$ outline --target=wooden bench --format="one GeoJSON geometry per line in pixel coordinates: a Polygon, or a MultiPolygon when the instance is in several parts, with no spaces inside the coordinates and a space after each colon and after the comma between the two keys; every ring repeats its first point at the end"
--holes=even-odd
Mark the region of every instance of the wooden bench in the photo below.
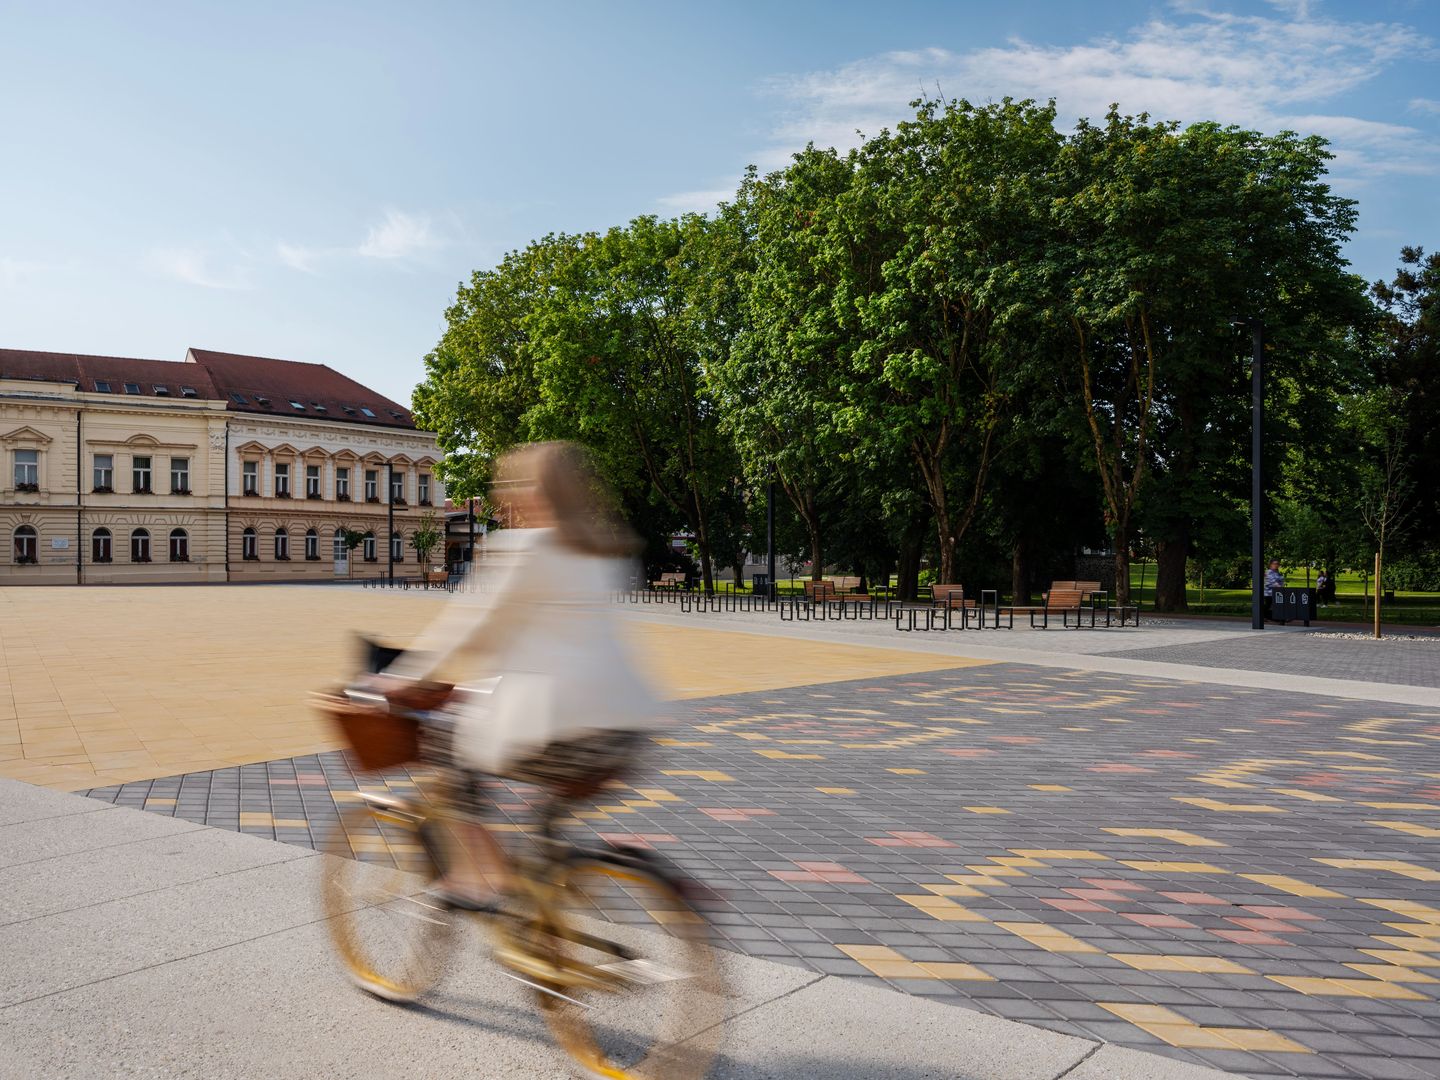
{"type": "Polygon", "coordinates": [[[427,589],[438,586],[441,587],[448,587],[450,576],[448,570],[441,568],[432,568],[424,572],[424,584],[427,589]]]}
{"type": "MultiPolygon", "coordinates": [[[[930,586],[931,608],[945,611],[944,624],[947,630],[950,626],[951,612],[958,610],[961,614],[961,623],[962,629],[968,628],[970,613],[980,611],[976,600],[965,596],[964,586],[957,584],[935,583],[930,586]]],[[[981,625],[983,629],[983,612],[979,612],[982,620],[981,625]]]]}
{"type": "Polygon", "coordinates": [[[655,591],[681,592],[686,588],[687,576],[684,572],[662,572],[656,580],[650,582],[650,588],[655,591]]]}
{"type": "Polygon", "coordinates": [[[1049,591],[1042,596],[1042,605],[1002,605],[997,610],[997,622],[999,612],[1004,612],[1009,618],[1012,627],[1015,613],[1028,614],[1032,629],[1036,626],[1036,616],[1041,618],[1040,628],[1047,628],[1050,615],[1060,615],[1064,626],[1069,627],[1069,617],[1073,613],[1076,619],[1075,628],[1081,627],[1081,613],[1089,596],[1100,591],[1100,583],[1084,581],[1053,581],[1049,591]]]}

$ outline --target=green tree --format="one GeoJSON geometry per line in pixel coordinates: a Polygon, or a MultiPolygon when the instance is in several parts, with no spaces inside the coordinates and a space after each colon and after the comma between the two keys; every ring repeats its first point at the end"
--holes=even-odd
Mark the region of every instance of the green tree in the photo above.
{"type": "Polygon", "coordinates": [[[434,511],[427,511],[420,519],[417,527],[411,536],[410,543],[417,554],[418,561],[423,568],[428,562],[430,554],[444,539],[441,523],[434,511]]]}

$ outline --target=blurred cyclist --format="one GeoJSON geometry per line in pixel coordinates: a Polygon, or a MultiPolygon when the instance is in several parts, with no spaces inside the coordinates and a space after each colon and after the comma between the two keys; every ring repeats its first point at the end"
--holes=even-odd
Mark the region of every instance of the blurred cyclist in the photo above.
{"type": "MultiPolygon", "coordinates": [[[[490,693],[456,693],[445,711],[453,723],[451,755],[465,774],[458,802],[477,817],[483,809],[479,773],[501,774],[539,784],[563,798],[581,798],[630,768],[649,741],[645,732],[663,724],[657,700],[624,651],[611,597],[638,545],[634,535],[608,512],[603,485],[578,446],[563,441],[530,444],[506,454],[497,464],[491,496],[516,525],[491,536],[472,592],[457,592],[422,637],[378,678],[379,689],[394,690],[410,679],[454,683],[461,688],[492,679],[490,693]]],[[[486,905],[495,890],[485,883],[485,868],[461,859],[440,884],[441,894],[459,907],[486,905]]],[[[482,826],[462,826],[461,841],[472,854],[485,848],[462,832],[482,826]]]]}

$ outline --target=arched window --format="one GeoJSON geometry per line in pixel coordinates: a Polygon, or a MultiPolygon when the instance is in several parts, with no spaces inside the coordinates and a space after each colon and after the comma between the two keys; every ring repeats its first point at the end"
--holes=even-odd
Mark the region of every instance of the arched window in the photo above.
{"type": "Polygon", "coordinates": [[[170,531],[169,542],[169,561],[174,562],[189,562],[188,535],[184,529],[177,528],[170,531]]]}
{"type": "Polygon", "coordinates": [[[390,552],[392,560],[396,562],[403,562],[404,558],[404,536],[402,532],[395,532],[391,534],[390,543],[390,552]]]}
{"type": "Polygon", "coordinates": [[[308,561],[319,561],[319,536],[318,532],[315,528],[311,528],[306,531],[304,540],[305,548],[305,559],[308,561]]]}
{"type": "Polygon", "coordinates": [[[365,561],[372,562],[377,560],[376,552],[377,550],[376,539],[372,533],[367,533],[363,540],[363,557],[365,561]]]}
{"type": "Polygon", "coordinates": [[[29,525],[21,525],[14,530],[13,538],[14,550],[14,562],[19,563],[30,564],[37,563],[38,537],[36,529],[29,525]]]}
{"type": "Polygon", "coordinates": [[[110,563],[112,559],[112,534],[108,528],[101,527],[94,530],[92,534],[92,563],[110,563]]]}
{"type": "Polygon", "coordinates": [[[346,561],[349,556],[349,550],[346,542],[344,533],[338,530],[333,537],[332,552],[335,561],[340,562],[346,561]]]}
{"type": "Polygon", "coordinates": [[[274,556],[276,560],[289,561],[289,541],[287,529],[282,528],[278,528],[275,533],[274,540],[274,556]]]}
{"type": "Polygon", "coordinates": [[[258,543],[256,530],[252,527],[247,527],[242,534],[242,560],[253,561],[258,560],[258,543]]]}
{"type": "Polygon", "coordinates": [[[145,529],[141,528],[133,531],[130,538],[131,558],[132,563],[147,563],[151,561],[150,533],[145,529]]]}

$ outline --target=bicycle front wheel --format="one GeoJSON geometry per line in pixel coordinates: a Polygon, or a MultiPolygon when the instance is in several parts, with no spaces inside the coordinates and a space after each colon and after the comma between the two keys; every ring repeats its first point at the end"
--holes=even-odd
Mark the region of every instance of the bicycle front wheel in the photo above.
{"type": "Polygon", "coordinates": [[[581,857],[566,864],[540,915],[537,935],[556,970],[550,993],[540,992],[536,998],[558,1043],[589,1075],[617,1080],[696,1080],[706,1074],[718,1043],[724,1003],[723,989],[706,921],[665,877],[654,871],[600,858],[581,857]]]}
{"type": "Polygon", "coordinates": [[[414,1001],[438,980],[451,945],[455,915],[431,899],[426,893],[439,872],[421,836],[421,828],[440,826],[414,813],[362,804],[347,810],[321,849],[338,857],[329,860],[322,879],[322,897],[332,942],[349,975],[360,988],[383,999],[401,1002],[414,1001]]]}

